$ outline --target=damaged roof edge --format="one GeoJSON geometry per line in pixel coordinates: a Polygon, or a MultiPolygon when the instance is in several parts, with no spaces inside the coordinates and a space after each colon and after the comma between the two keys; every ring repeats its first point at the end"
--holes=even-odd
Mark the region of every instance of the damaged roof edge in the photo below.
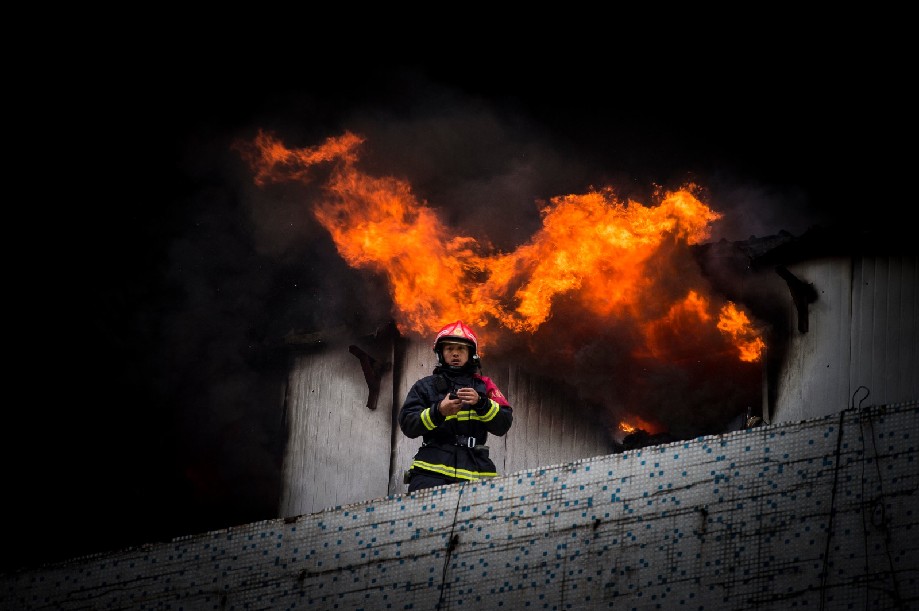
{"type": "Polygon", "coordinates": [[[750,247],[751,263],[755,268],[796,263],[800,261],[829,257],[874,256],[890,256],[916,254],[917,250],[915,236],[908,236],[904,227],[893,229],[883,229],[877,226],[868,225],[860,227],[851,223],[823,226],[819,225],[811,227],[798,238],[783,232],[785,239],[779,240],[769,248],[758,251],[750,247]]]}

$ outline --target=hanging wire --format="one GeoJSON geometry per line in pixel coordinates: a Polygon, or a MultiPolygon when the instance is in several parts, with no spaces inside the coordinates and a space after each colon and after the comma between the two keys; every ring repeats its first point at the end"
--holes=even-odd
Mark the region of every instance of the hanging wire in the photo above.
{"type": "MultiPolygon", "coordinates": [[[[904,602],[901,596],[898,577],[890,550],[891,534],[884,501],[886,496],[883,490],[884,481],[880,466],[880,456],[878,451],[871,410],[867,410],[862,420],[867,421],[871,442],[871,446],[880,495],[870,504],[871,514],[871,524],[883,532],[884,542],[884,549],[888,566],[888,572],[892,580],[893,592],[884,587],[882,591],[891,596],[898,609],[904,609],[904,602]]],[[[867,462],[867,451],[864,440],[864,421],[862,427],[862,441],[865,451],[862,458],[862,501],[863,505],[862,514],[864,541],[866,588],[866,608],[868,608],[869,594],[871,587],[868,571],[868,536],[866,514],[869,507],[865,497],[865,466],[867,462]]]]}
{"type": "Polygon", "coordinates": [[[860,409],[862,404],[870,394],[870,390],[865,386],[861,385],[853,392],[850,407],[854,409],[855,407],[855,398],[861,389],[865,391],[865,395],[859,402],[858,406],[860,409]]]}
{"type": "MultiPolygon", "coordinates": [[[[869,568],[869,543],[868,528],[866,520],[867,507],[866,496],[866,472],[867,454],[865,440],[865,429],[864,418],[860,417],[862,450],[861,465],[861,497],[862,509],[861,514],[863,530],[863,545],[865,588],[865,609],[869,609],[869,601],[870,587],[868,582],[869,568]]],[[[873,436],[873,427],[868,433],[873,436]]],[[[854,403],[854,393],[853,395],[853,405],[854,403]]]]}
{"type": "Polygon", "coordinates": [[[451,527],[450,535],[448,541],[448,546],[446,550],[442,572],[442,576],[438,601],[435,609],[440,609],[444,599],[445,590],[447,586],[446,582],[448,565],[457,546],[459,541],[459,535],[455,534],[458,512],[463,492],[466,486],[465,482],[458,485],[459,491],[451,527]]]}
{"type": "Polygon", "coordinates": [[[828,574],[828,570],[830,547],[833,533],[834,521],[836,510],[836,493],[839,473],[841,445],[845,412],[840,412],[839,428],[835,453],[835,458],[834,475],[831,496],[831,501],[829,513],[829,522],[827,532],[827,536],[823,560],[823,568],[821,578],[821,594],[820,609],[824,610],[826,602],[826,585],[828,574]]]}

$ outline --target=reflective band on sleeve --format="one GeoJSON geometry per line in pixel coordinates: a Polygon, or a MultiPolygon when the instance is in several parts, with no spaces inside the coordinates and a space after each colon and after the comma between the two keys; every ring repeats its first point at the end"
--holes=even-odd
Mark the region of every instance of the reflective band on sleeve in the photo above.
{"type": "Polygon", "coordinates": [[[445,419],[448,420],[454,419],[461,420],[468,420],[489,421],[495,417],[499,410],[499,406],[494,400],[490,400],[491,407],[487,413],[483,416],[472,410],[463,410],[454,415],[446,416],[445,419]]]}
{"type": "Polygon", "coordinates": [[[435,427],[435,425],[431,419],[431,408],[427,408],[421,412],[420,418],[423,425],[429,430],[433,430],[435,427]]]}
{"type": "Polygon", "coordinates": [[[498,414],[499,410],[499,404],[495,401],[489,398],[490,407],[489,411],[484,415],[479,417],[480,420],[486,422],[491,420],[498,414]]]}

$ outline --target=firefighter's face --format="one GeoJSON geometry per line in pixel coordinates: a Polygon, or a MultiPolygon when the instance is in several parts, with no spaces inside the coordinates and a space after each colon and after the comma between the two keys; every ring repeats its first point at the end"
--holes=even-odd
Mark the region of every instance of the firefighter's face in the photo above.
{"type": "Polygon", "coordinates": [[[444,343],[442,346],[443,357],[446,364],[453,367],[461,367],[468,362],[470,353],[469,346],[465,344],[455,343],[444,343]]]}

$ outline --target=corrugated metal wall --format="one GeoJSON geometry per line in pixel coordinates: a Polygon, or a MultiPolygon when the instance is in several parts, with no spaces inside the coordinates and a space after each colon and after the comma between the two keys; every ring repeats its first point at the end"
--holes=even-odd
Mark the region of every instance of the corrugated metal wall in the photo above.
{"type": "Polygon", "coordinates": [[[896,257],[838,258],[817,259],[792,265],[788,268],[797,278],[814,286],[818,293],[818,300],[809,306],[809,330],[802,334],[797,329],[797,316],[790,298],[789,349],[780,369],[780,378],[772,422],[796,421],[837,412],[865,400],[870,404],[906,401],[919,396],[919,257],[896,257]]]}

